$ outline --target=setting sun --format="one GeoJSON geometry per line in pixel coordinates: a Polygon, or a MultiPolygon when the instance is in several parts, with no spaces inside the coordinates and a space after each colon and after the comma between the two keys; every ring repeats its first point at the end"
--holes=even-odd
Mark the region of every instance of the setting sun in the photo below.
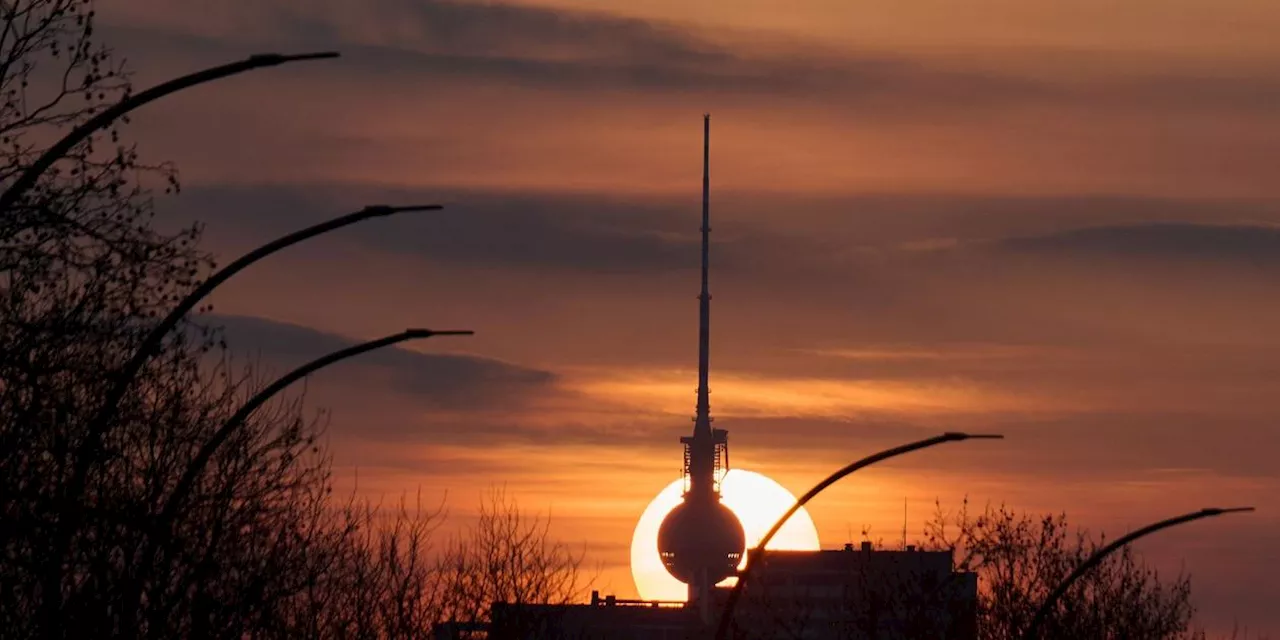
{"type": "MultiPolygon", "coordinates": [[[[670,575],[663,566],[657,551],[657,535],[663,519],[682,500],[683,480],[676,480],[663,489],[646,508],[636,525],[631,546],[631,569],[638,593],[643,599],[654,600],[683,601],[687,599],[686,586],[670,575]]],[[[732,468],[721,482],[722,502],[734,512],[742,523],[748,547],[753,547],[784,512],[794,504],[796,497],[779,484],[761,473],[732,468]]],[[[816,550],[820,548],[818,535],[811,517],[802,509],[793,516],[768,545],[768,549],[816,550]]],[[[732,584],[735,578],[729,578],[720,584],[732,584]]]]}

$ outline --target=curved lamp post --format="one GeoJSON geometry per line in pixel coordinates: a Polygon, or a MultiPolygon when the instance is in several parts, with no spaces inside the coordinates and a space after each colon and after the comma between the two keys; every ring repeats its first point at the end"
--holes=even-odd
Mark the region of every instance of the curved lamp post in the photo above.
{"type": "Polygon", "coordinates": [[[0,195],[0,212],[7,212],[26,192],[35,185],[41,175],[78,144],[97,131],[104,128],[120,117],[146,104],[182,90],[250,70],[298,61],[335,58],[340,56],[335,51],[292,55],[272,54],[260,54],[251,56],[243,60],[203,70],[165,82],[125,98],[86,121],[51,146],[32,164],[0,195]]]}
{"type": "MultiPolygon", "coordinates": [[[[90,420],[84,442],[78,447],[71,479],[64,494],[70,500],[83,493],[89,472],[102,438],[109,429],[121,402],[131,384],[147,361],[159,347],[165,336],[202,300],[221,284],[250,265],[276,252],[314,237],[372,218],[391,216],[398,213],[441,210],[442,206],[433,204],[404,206],[370,205],[360,210],[289,234],[249,252],[215,273],[181,300],[145,337],[130,359],[116,376],[97,414],[90,420]]],[[[52,624],[60,604],[62,571],[61,566],[81,511],[68,504],[65,509],[66,521],[61,523],[48,562],[44,588],[46,595],[44,617],[47,624],[52,624]]]]}
{"type": "Polygon", "coordinates": [[[940,444],[973,439],[1002,439],[1003,435],[970,434],[954,432],[949,432],[942,435],[889,449],[849,464],[826,478],[803,495],[789,510],[785,512],[748,555],[748,561],[743,570],[739,573],[737,582],[731,591],[720,619],[715,636],[717,640],[725,640],[734,609],[756,564],[751,559],[753,555],[757,558],[761,557],[766,546],[791,517],[815,496],[839,480],[861,469],[883,460],[940,444]]]}
{"type": "MultiPolygon", "coordinates": [[[[443,209],[441,205],[422,205],[404,206],[370,205],[360,210],[304,229],[280,238],[245,254],[235,261],[215,273],[181,300],[148,334],[117,376],[103,403],[102,409],[90,423],[88,436],[83,447],[96,448],[102,436],[106,431],[131,383],[160,345],[165,336],[202,300],[225,281],[248,266],[278,251],[319,235],[375,217],[384,217],[404,212],[413,212],[443,209]]],[[[87,461],[90,456],[81,456],[87,461]]]]}
{"type": "Polygon", "coordinates": [[[352,346],[326,355],[297,368],[281,377],[247,401],[201,448],[187,468],[161,512],[161,527],[165,526],[174,517],[191,490],[196,480],[207,465],[218,448],[248,419],[250,415],[274,396],[293,383],[320,369],[358,355],[406,341],[424,339],[436,336],[474,335],[474,331],[466,330],[435,331],[424,329],[409,329],[400,333],[352,346]]]}
{"type": "Polygon", "coordinates": [[[1086,573],[1098,565],[1107,556],[1135,540],[1158,531],[1197,520],[1232,513],[1255,511],[1253,507],[1240,507],[1238,508],[1208,508],[1161,521],[1139,529],[1120,538],[1096,552],[1081,564],[1065,579],[1057,585],[1037,611],[1023,636],[1025,640],[1036,640],[1039,628],[1047,618],[1048,614],[1071,586],[1086,573]]]}

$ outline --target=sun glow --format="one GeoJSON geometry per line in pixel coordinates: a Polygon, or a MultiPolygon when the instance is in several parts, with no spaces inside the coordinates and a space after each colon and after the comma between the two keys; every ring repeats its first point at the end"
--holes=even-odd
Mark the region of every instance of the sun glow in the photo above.
{"type": "MultiPolygon", "coordinates": [[[[657,549],[657,535],[663,519],[682,500],[683,480],[676,480],[661,491],[643,512],[635,529],[631,546],[631,569],[638,593],[642,599],[682,601],[687,599],[687,587],[670,575],[662,565],[657,549]]],[[[732,468],[721,482],[722,502],[734,512],[742,523],[748,548],[754,547],[782,514],[794,504],[796,497],[778,483],[760,473],[732,468]]],[[[794,514],[766,548],[773,549],[816,550],[820,548],[817,531],[808,513],[803,508],[794,514]]],[[[720,584],[732,584],[735,578],[730,578],[720,584]]]]}

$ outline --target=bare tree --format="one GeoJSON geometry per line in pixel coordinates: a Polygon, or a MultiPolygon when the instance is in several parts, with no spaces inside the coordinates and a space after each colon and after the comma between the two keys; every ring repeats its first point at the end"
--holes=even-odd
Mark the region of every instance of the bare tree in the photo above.
{"type": "MultiPolygon", "coordinates": [[[[1065,514],[1036,517],[1017,513],[1004,506],[987,508],[977,516],[970,515],[967,499],[956,514],[946,514],[939,505],[934,517],[926,526],[926,537],[930,546],[957,550],[959,569],[979,574],[979,630],[983,640],[1014,640],[1020,638],[1036,610],[1054,587],[1106,541],[1093,539],[1086,531],[1070,530],[1065,514]]],[[[1143,565],[1127,547],[1109,558],[1078,582],[1063,599],[1061,605],[1045,628],[1042,637],[1117,639],[1128,638],[1171,639],[1192,637],[1191,622],[1194,609],[1190,601],[1190,579],[1183,574],[1164,581],[1157,572],[1143,565]]]]}
{"type": "MultiPolygon", "coordinates": [[[[61,626],[87,621],[64,615],[63,603],[76,608],[118,586],[119,571],[136,536],[139,501],[126,497],[126,489],[140,496],[147,481],[127,470],[143,462],[128,455],[144,432],[118,433],[89,460],[82,449],[84,427],[113,372],[137,342],[149,319],[177,294],[193,284],[208,260],[193,248],[198,228],[163,235],[148,225],[153,210],[148,183],[177,187],[169,167],[142,165],[132,147],[121,144],[117,128],[83,142],[55,164],[24,199],[0,214],[0,506],[6,526],[0,528],[0,624],[16,636],[35,632],[40,621],[61,626]],[[78,465],[92,465],[95,473],[80,496],[64,490],[71,470],[78,465]],[[71,520],[92,519],[92,525],[71,530],[71,520]],[[62,540],[72,556],[63,557],[62,540]]],[[[128,94],[128,74],[94,38],[93,4],[82,0],[22,0],[0,3],[0,183],[9,184],[55,137],[128,94]]],[[[168,419],[173,397],[145,383],[123,403],[122,424],[168,419]]],[[[144,375],[145,381],[186,379],[174,358],[160,358],[144,375]]],[[[199,351],[204,345],[185,334],[170,339],[171,354],[199,351]]]]}
{"type": "Polygon", "coordinates": [[[437,598],[441,619],[466,622],[488,621],[490,605],[499,602],[515,604],[566,604],[579,599],[594,579],[583,571],[584,552],[575,550],[550,536],[550,518],[522,512],[515,501],[503,489],[493,488],[484,495],[476,524],[450,541],[438,559],[437,598]]]}
{"type": "Polygon", "coordinates": [[[441,523],[443,508],[423,509],[420,499],[412,510],[403,499],[395,508],[388,510],[354,498],[338,511],[317,508],[314,512],[315,520],[324,524],[314,529],[322,534],[310,547],[303,582],[306,588],[284,604],[285,622],[276,636],[286,638],[427,638],[439,615],[434,593],[433,535],[441,523]]]}
{"type": "MultiPolygon", "coordinates": [[[[565,602],[581,587],[581,556],[549,538],[545,520],[523,514],[496,492],[470,537],[457,538],[438,557],[430,544],[440,511],[384,510],[354,500],[339,508],[331,503],[330,461],[319,441],[324,423],[305,414],[301,397],[279,399],[259,410],[220,447],[172,522],[161,521],[160,512],[198,451],[246,399],[265,386],[261,367],[233,365],[216,328],[189,321],[170,334],[117,407],[100,446],[86,446],[89,422],[101,411],[100,400],[155,320],[211,270],[212,259],[197,248],[198,226],[164,233],[152,225],[154,192],[178,189],[172,166],[144,164],[117,126],[87,140],[60,159],[12,209],[0,213],[0,577],[0,628],[13,637],[239,637],[383,638],[422,637],[444,616],[483,618],[491,601],[565,602]],[[82,491],[66,489],[75,469],[87,469],[82,491]]],[[[56,138],[129,94],[129,73],[95,38],[92,0],[18,0],[0,3],[0,187],[11,183],[56,138]]]]}
{"type": "Polygon", "coordinates": [[[1239,624],[1235,624],[1229,635],[1210,636],[1207,632],[1202,629],[1198,629],[1190,636],[1190,640],[1252,640],[1268,640],[1268,636],[1252,636],[1247,628],[1241,628],[1239,624]]]}
{"type": "MultiPolygon", "coordinates": [[[[156,488],[138,499],[140,533],[126,577],[125,597],[142,592],[141,600],[126,599],[124,605],[139,607],[138,632],[155,637],[236,637],[248,629],[272,628],[286,623],[287,603],[307,587],[303,577],[330,524],[325,515],[329,481],[328,460],[316,442],[320,424],[303,418],[301,398],[283,401],[258,414],[227,442],[201,477],[185,508],[180,511],[171,531],[158,531],[159,512],[172,486],[190,464],[195,452],[260,383],[251,368],[231,386],[212,383],[216,395],[210,398],[206,421],[188,413],[157,430],[166,441],[148,444],[154,464],[128,471],[135,477],[146,478],[156,488]],[[145,558],[136,553],[157,540],[163,541],[155,555],[145,558]]],[[[129,478],[121,477],[116,481],[124,486],[129,478]]]]}
{"type": "MultiPolygon", "coordinates": [[[[196,248],[197,226],[164,234],[152,226],[152,185],[178,188],[171,166],[142,164],[117,127],[87,140],[62,157],[26,196],[0,215],[0,511],[0,620],[6,635],[55,637],[232,635],[285,623],[283,606],[304,586],[296,578],[329,532],[330,521],[306,517],[326,509],[327,461],[315,443],[319,425],[303,416],[299,399],[280,401],[260,411],[221,448],[155,554],[142,553],[163,533],[154,526],[158,511],[198,448],[262,384],[252,368],[237,370],[220,358],[216,332],[190,324],[171,334],[122,401],[101,446],[85,447],[87,428],[114,377],[158,316],[208,272],[213,262],[196,248]],[[82,491],[69,492],[67,480],[77,468],[88,469],[82,491]]],[[[93,3],[86,0],[21,0],[0,5],[0,183],[10,184],[54,139],[129,94],[128,71],[95,41],[93,3]]]]}
{"type": "MultiPolygon", "coordinates": [[[[279,637],[334,638],[429,638],[437,624],[453,622],[488,623],[491,606],[498,601],[513,604],[564,604],[574,601],[589,584],[581,570],[582,555],[550,537],[547,518],[523,511],[499,489],[485,493],[476,523],[447,540],[443,547],[435,548],[435,536],[443,521],[443,507],[408,509],[404,501],[389,511],[352,498],[340,511],[316,512],[316,521],[325,521],[322,540],[310,546],[304,589],[285,605],[287,623],[279,627],[279,637]]],[[[542,620],[526,619],[520,622],[534,625],[542,620]]]]}

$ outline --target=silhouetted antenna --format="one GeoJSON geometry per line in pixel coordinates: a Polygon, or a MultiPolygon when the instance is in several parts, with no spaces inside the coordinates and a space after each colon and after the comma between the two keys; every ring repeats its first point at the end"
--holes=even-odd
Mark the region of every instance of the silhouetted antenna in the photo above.
{"type": "Polygon", "coordinates": [[[902,534],[902,547],[905,551],[907,544],[907,499],[908,498],[904,497],[904,516],[902,534]]]}
{"type": "Polygon", "coordinates": [[[695,434],[699,431],[704,431],[710,436],[709,383],[709,318],[710,310],[709,273],[709,127],[710,114],[705,114],[704,119],[704,145],[702,197],[701,254],[701,277],[699,341],[699,382],[695,423],[695,434]]]}

